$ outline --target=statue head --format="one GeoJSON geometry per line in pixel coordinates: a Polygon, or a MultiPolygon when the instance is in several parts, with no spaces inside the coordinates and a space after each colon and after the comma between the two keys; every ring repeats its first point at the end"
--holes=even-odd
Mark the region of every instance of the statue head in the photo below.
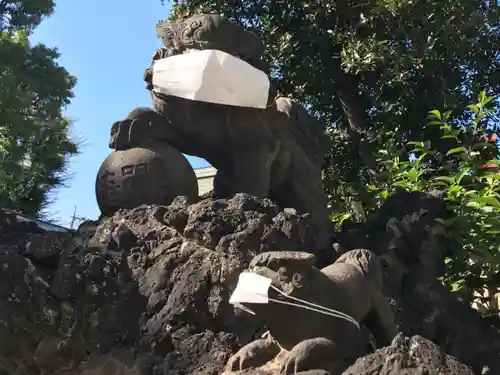
{"type": "MultiPolygon", "coordinates": [[[[314,281],[322,276],[320,271],[313,266],[317,258],[312,254],[303,252],[285,251],[273,251],[260,254],[254,257],[250,263],[248,269],[251,272],[272,280],[272,284],[268,292],[269,298],[281,301],[290,301],[286,296],[309,300],[309,296],[311,284],[316,284],[314,281]]],[[[290,308],[295,309],[294,307],[289,307],[285,305],[281,305],[271,301],[269,304],[251,303],[242,304],[247,307],[257,315],[262,314],[269,317],[273,316],[276,311],[290,308]]]]}
{"type": "MultiPolygon", "coordinates": [[[[200,50],[213,49],[223,51],[236,57],[263,71],[267,70],[264,63],[261,59],[264,51],[264,46],[261,40],[257,35],[230,21],[219,15],[211,14],[203,14],[190,17],[186,19],[175,22],[163,21],[158,22],[156,26],[156,33],[158,38],[162,40],[163,47],[154,52],[152,59],[154,61],[159,59],[186,53],[192,50],[200,50]]],[[[147,84],[147,89],[151,90],[152,71],[151,66],[144,71],[144,80],[147,84]]]]}
{"type": "Polygon", "coordinates": [[[200,50],[213,49],[220,50],[239,58],[253,65],[259,65],[259,61],[264,51],[264,45],[257,35],[230,21],[219,15],[211,14],[202,14],[193,16],[177,22],[160,21],[156,26],[156,32],[158,37],[162,40],[165,54],[164,57],[185,53],[191,50],[200,50]]]}
{"type": "Polygon", "coordinates": [[[332,317],[316,311],[312,311],[300,300],[330,308],[329,302],[336,293],[335,287],[332,288],[332,281],[324,274],[314,266],[316,258],[313,254],[302,252],[280,251],[263,253],[253,258],[248,268],[249,271],[272,280],[268,291],[269,303],[254,303],[242,302],[240,306],[236,305],[235,312],[239,315],[247,315],[251,311],[260,323],[268,327],[270,333],[280,344],[284,349],[289,349],[301,341],[311,337],[327,337],[329,333],[324,331],[324,324],[332,321],[332,317]]]}

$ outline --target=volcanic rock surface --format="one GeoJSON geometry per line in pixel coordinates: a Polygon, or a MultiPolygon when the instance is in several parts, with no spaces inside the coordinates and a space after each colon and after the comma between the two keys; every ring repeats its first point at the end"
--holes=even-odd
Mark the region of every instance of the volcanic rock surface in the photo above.
{"type": "Polygon", "coordinates": [[[111,370],[123,363],[131,367],[130,374],[149,374],[154,369],[158,374],[219,373],[229,356],[238,346],[251,340],[257,330],[234,317],[232,306],[227,301],[240,273],[256,253],[277,249],[301,250],[313,239],[309,234],[308,215],[299,216],[292,210],[281,211],[270,201],[239,194],[231,199],[213,200],[209,198],[189,207],[184,198],[178,198],[169,206],[142,206],[135,209],[120,211],[110,218],[102,220],[94,237],[83,247],[73,233],[25,233],[3,227],[0,252],[0,340],[10,345],[0,345],[0,368],[10,374],[39,374],[64,373],[78,367],[86,374],[114,374],[111,370]]]}
{"type": "MultiPolygon", "coordinates": [[[[76,233],[43,232],[2,222],[0,228],[0,375],[37,374],[132,375],[221,374],[230,355],[240,347],[263,333],[263,328],[235,316],[228,301],[239,274],[257,253],[274,250],[306,250],[315,240],[309,215],[299,215],[293,210],[281,210],[268,199],[257,199],[244,194],[238,194],[230,199],[214,199],[207,195],[198,203],[189,206],[185,198],[176,198],[170,206],[145,206],[117,212],[113,217],[102,219],[93,237],[88,241],[76,233]]],[[[378,238],[377,247],[372,250],[383,256],[387,274],[387,288],[405,336],[399,335],[390,346],[360,359],[346,371],[345,375],[439,374],[460,375],[474,372],[444,352],[450,353],[471,367],[477,375],[488,368],[493,375],[500,358],[498,331],[477,319],[473,311],[456,303],[430,281],[433,261],[441,255],[429,252],[407,254],[422,248],[424,227],[430,211],[420,215],[386,213],[382,210],[373,222],[360,230],[370,232],[371,238],[378,238]],[[460,332],[450,331],[467,321],[469,325],[460,332]],[[415,334],[420,334],[438,343],[441,347],[415,334]],[[425,280],[427,289],[417,288],[425,280]],[[464,344],[467,340],[471,348],[466,351],[464,344]],[[434,321],[429,320],[432,311],[434,321]]],[[[254,370],[245,373],[266,373],[254,370]]]]}

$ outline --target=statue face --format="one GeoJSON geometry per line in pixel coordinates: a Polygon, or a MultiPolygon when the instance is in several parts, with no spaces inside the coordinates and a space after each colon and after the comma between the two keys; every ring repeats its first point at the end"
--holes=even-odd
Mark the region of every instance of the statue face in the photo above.
{"type": "Polygon", "coordinates": [[[331,324],[332,317],[303,308],[304,303],[287,297],[288,296],[294,297],[304,301],[310,302],[325,306],[325,297],[332,298],[330,285],[323,283],[325,275],[315,268],[303,269],[294,265],[277,262],[273,262],[272,268],[266,267],[254,267],[249,270],[271,279],[273,286],[280,290],[283,294],[277,291],[271,287],[268,292],[270,303],[242,303],[244,309],[235,308],[236,315],[249,316],[251,311],[255,315],[251,317],[255,322],[267,327],[272,336],[278,341],[283,348],[290,350],[298,343],[308,338],[315,337],[327,337],[329,333],[325,331],[325,324],[331,324]]]}
{"type": "MultiPolygon", "coordinates": [[[[249,271],[268,278],[272,280],[272,286],[268,291],[269,298],[274,300],[292,302],[294,302],[285,296],[291,296],[300,298],[304,298],[301,292],[307,273],[293,267],[285,265],[280,266],[275,263],[270,267],[264,266],[258,266],[250,267],[249,271]],[[276,289],[280,290],[282,293],[278,292],[276,289]]],[[[280,317],[283,313],[292,309],[300,309],[298,308],[271,301],[267,304],[253,303],[244,303],[242,304],[258,316],[256,318],[261,318],[265,321],[270,320],[274,321],[280,317]]],[[[248,312],[244,312],[246,315],[248,312]]]]}
{"type": "MultiPolygon", "coordinates": [[[[287,297],[288,296],[314,303],[327,307],[332,297],[331,293],[336,289],[332,289],[332,281],[324,274],[314,266],[315,259],[314,255],[303,252],[292,252],[282,251],[263,253],[258,255],[250,262],[249,271],[271,279],[273,286],[281,291],[281,293],[271,287],[268,292],[269,298],[284,302],[304,304],[300,302],[287,297]]],[[[281,325],[284,316],[294,317],[298,319],[307,311],[299,307],[271,301],[267,304],[243,303],[244,307],[255,313],[257,319],[264,321],[270,326],[277,327],[281,325]]],[[[320,313],[318,319],[324,318],[320,313]]],[[[247,314],[247,311],[240,314],[247,314]]]]}

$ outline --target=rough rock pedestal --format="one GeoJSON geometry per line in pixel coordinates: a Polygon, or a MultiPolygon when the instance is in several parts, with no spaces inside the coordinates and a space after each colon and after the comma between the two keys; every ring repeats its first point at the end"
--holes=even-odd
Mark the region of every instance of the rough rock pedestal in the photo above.
{"type": "Polygon", "coordinates": [[[231,199],[213,200],[209,198],[189,207],[185,198],[178,198],[169,206],[145,206],[117,212],[113,217],[103,220],[87,246],[78,246],[73,233],[25,233],[1,231],[2,245],[0,253],[0,340],[10,345],[0,345],[0,369],[9,374],[74,374],[77,370],[86,375],[118,375],[123,366],[129,368],[129,374],[147,375],[155,368],[155,374],[218,374],[234,350],[240,345],[250,341],[259,330],[237,320],[228,301],[228,296],[241,271],[255,254],[273,249],[299,250],[311,241],[308,218],[298,215],[291,210],[282,213],[271,201],[239,194],[231,199]]]}
{"type": "MultiPolygon", "coordinates": [[[[89,243],[83,246],[73,233],[29,233],[26,229],[1,227],[0,235],[0,341],[9,345],[0,345],[0,374],[105,375],[221,374],[229,357],[239,348],[262,334],[264,330],[251,321],[238,319],[227,301],[240,273],[256,253],[273,250],[304,250],[312,240],[309,217],[281,211],[271,201],[239,194],[230,199],[212,199],[208,197],[193,205],[188,205],[184,198],[178,198],[169,206],[145,206],[117,212],[113,217],[103,220],[89,243]]],[[[440,374],[469,375],[472,371],[457,361],[470,365],[475,374],[495,374],[500,358],[498,329],[482,321],[474,311],[461,304],[432,282],[429,272],[435,250],[427,252],[421,231],[432,216],[426,218],[400,210],[422,208],[424,199],[412,195],[402,197],[408,204],[397,211],[382,209],[371,229],[371,236],[380,235],[376,252],[382,252],[387,243],[392,245],[386,256],[386,283],[400,327],[407,338],[401,335],[388,347],[360,359],[346,371],[344,375],[440,374]],[[393,234],[396,227],[401,228],[398,235],[393,234]]],[[[246,374],[264,373],[253,370],[246,374]]]]}

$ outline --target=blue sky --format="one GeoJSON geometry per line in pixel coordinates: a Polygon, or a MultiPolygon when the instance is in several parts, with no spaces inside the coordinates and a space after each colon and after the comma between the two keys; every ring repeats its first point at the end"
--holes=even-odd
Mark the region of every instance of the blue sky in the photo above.
{"type": "MultiPolygon", "coordinates": [[[[63,225],[69,225],[75,205],[77,215],[93,219],[97,218],[99,212],[96,202],[94,188],[96,173],[102,162],[111,150],[107,146],[111,124],[122,118],[136,106],[149,106],[149,96],[142,80],[143,71],[149,64],[153,53],[160,45],[160,41],[156,38],[154,26],[158,20],[167,18],[169,9],[168,0],[163,7],[159,0],[58,0],[54,14],[35,30],[32,41],[43,43],[51,47],[57,47],[61,55],[59,63],[79,80],[74,91],[75,97],[66,110],[66,114],[75,121],[72,131],[74,136],[84,141],[82,153],[71,160],[70,169],[72,175],[68,188],[60,189],[57,193],[55,202],[50,208],[50,212],[63,225]]],[[[204,160],[188,157],[194,167],[206,165],[204,160]]]]}

